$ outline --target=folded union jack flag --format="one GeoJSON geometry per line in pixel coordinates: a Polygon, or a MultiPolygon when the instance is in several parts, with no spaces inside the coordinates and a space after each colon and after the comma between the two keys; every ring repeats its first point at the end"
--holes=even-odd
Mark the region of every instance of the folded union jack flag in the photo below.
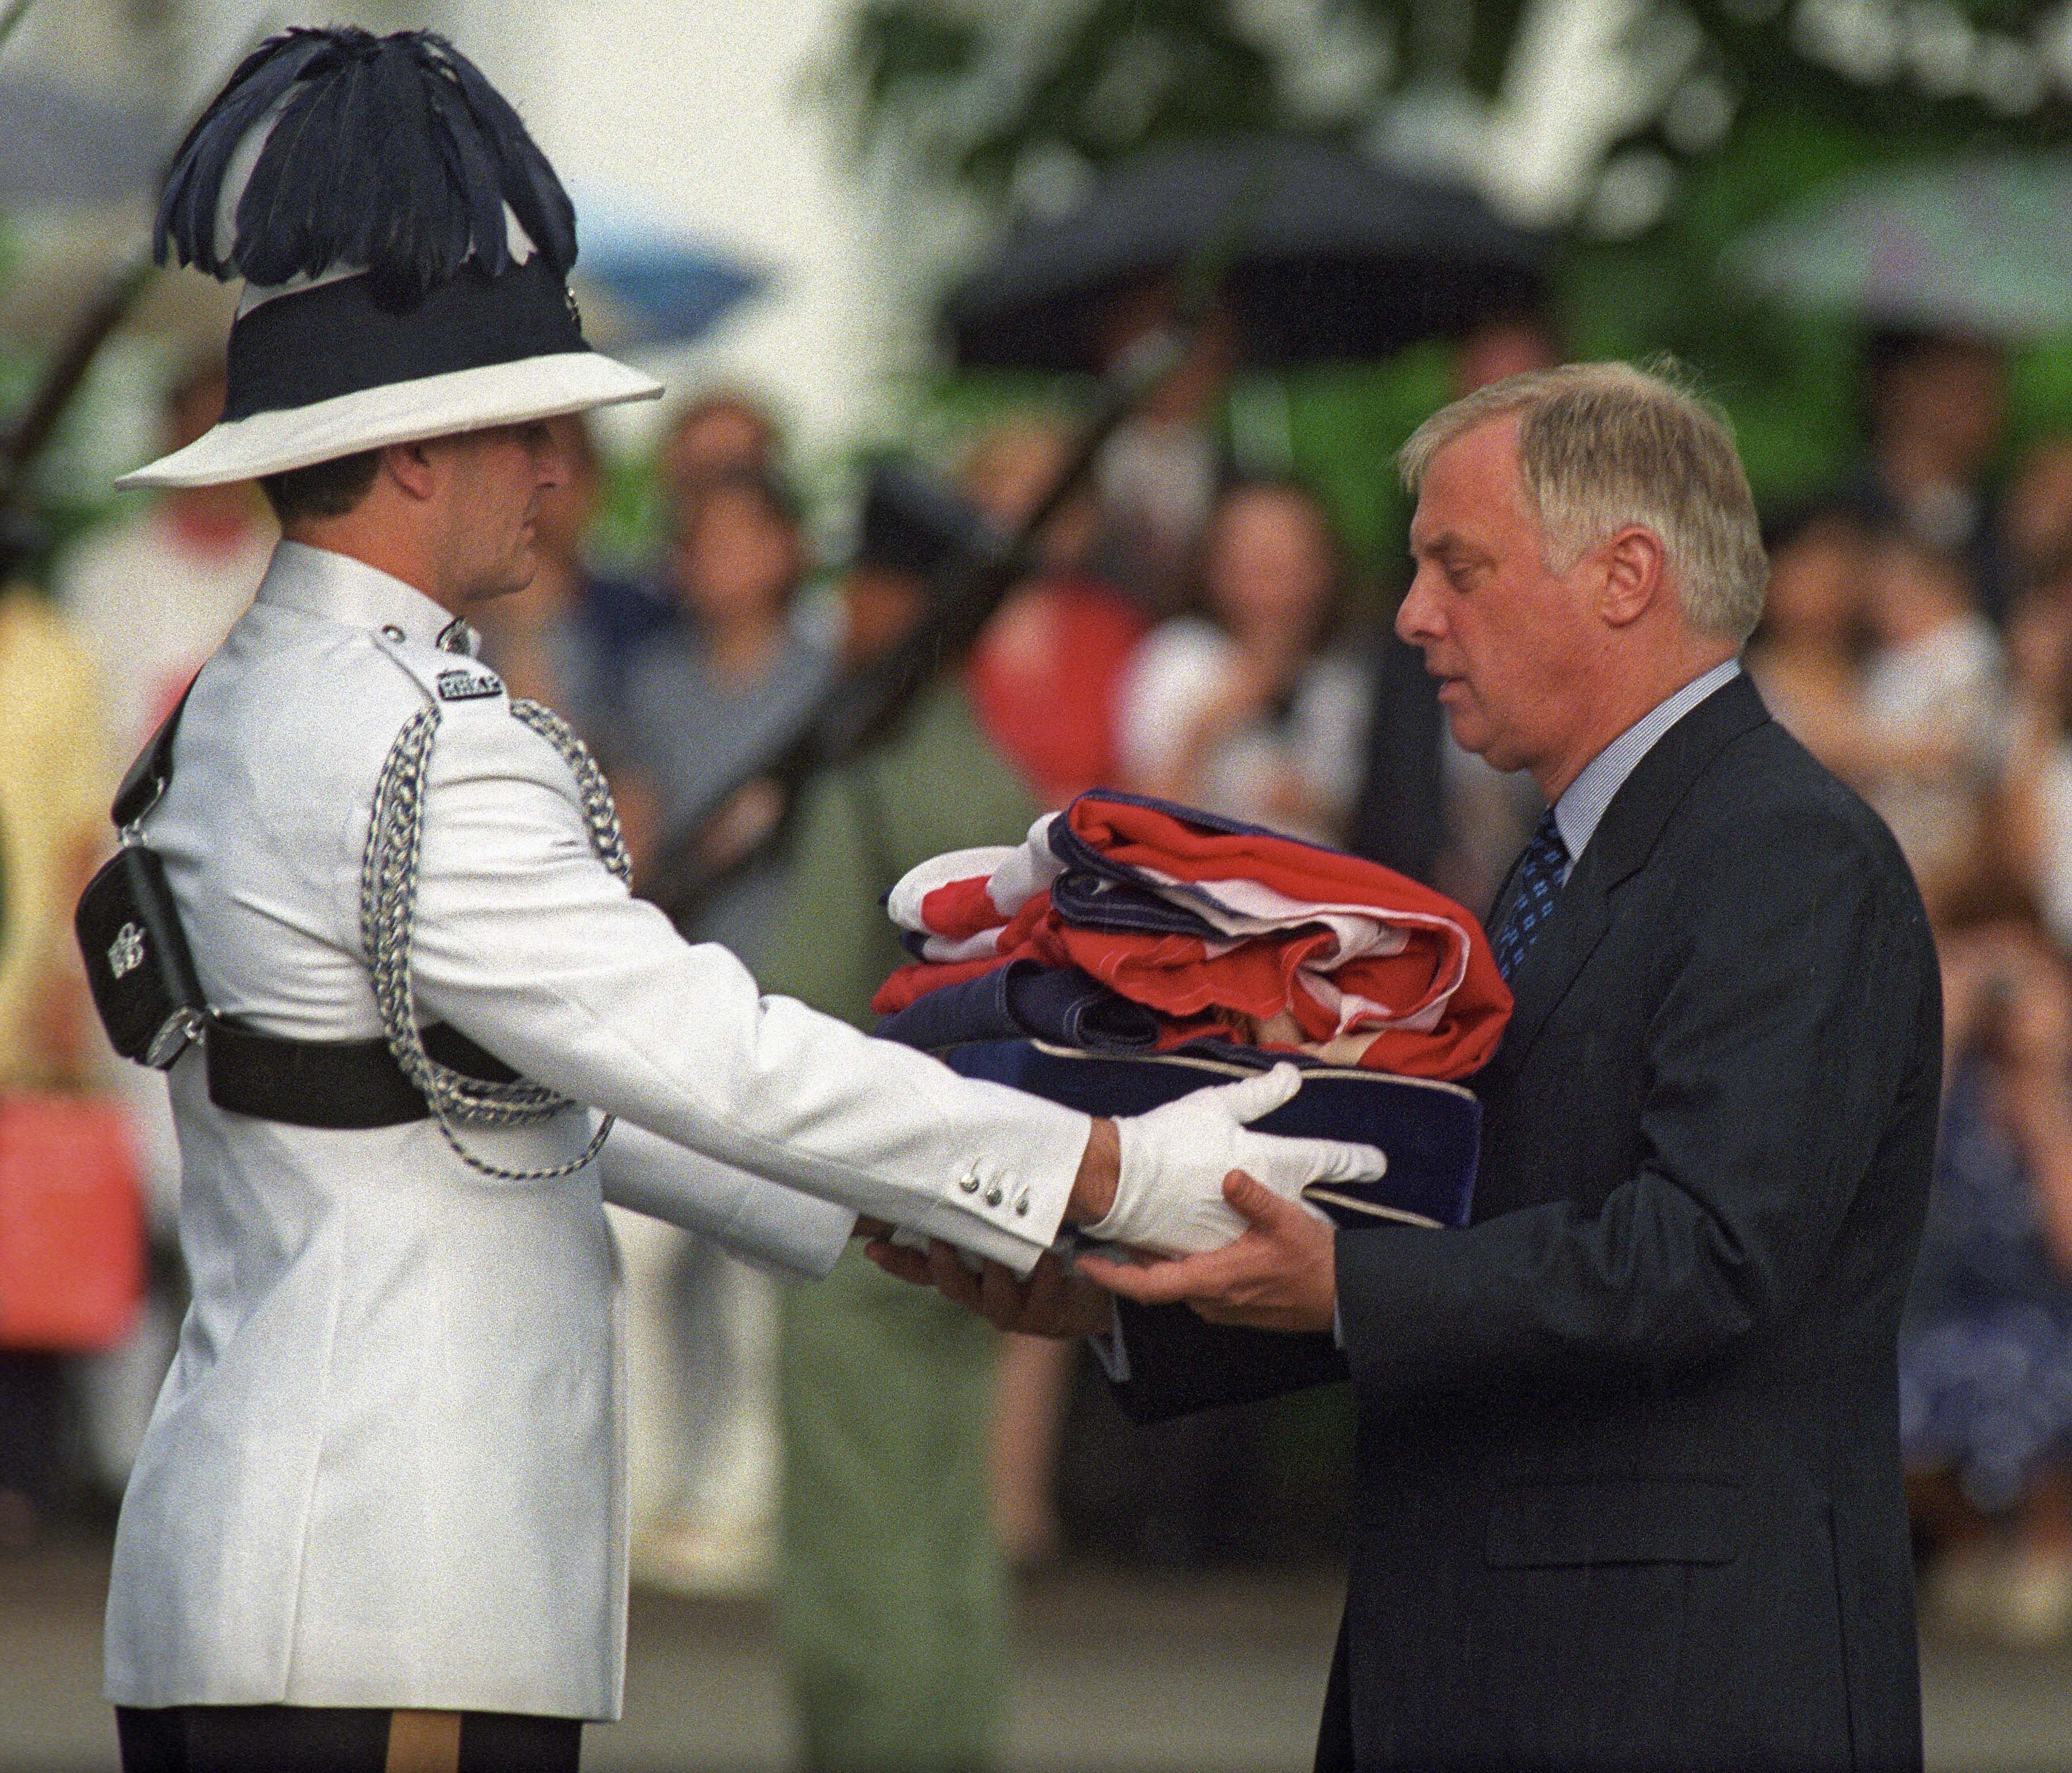
{"type": "Polygon", "coordinates": [[[1021,960],[1079,972],[1159,1016],[1161,1049],[1209,1036],[1415,1077],[1454,1079],[1478,1070],[1495,1049],[1512,1003],[1478,921],[1455,901],[1384,867],[1316,844],[1153,799],[1097,790],[1038,821],[1022,844],[951,852],[910,872],[887,896],[886,908],[917,959],[887,979],[874,1003],[881,1016],[905,1010],[930,992],[1021,960]]]}

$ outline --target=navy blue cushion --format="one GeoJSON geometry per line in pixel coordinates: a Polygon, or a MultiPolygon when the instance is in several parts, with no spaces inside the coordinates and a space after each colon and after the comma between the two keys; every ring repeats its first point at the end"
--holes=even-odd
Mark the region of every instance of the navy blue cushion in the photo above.
{"type": "MultiPolygon", "coordinates": [[[[1364,1228],[1392,1218],[1457,1227],[1468,1223],[1478,1149],[1480,1106],[1471,1092],[1460,1085],[1305,1064],[1303,1088],[1292,1101],[1254,1123],[1260,1131],[1300,1136],[1329,1137],[1377,1146],[1388,1156],[1388,1173],[1376,1182],[1332,1185],[1332,1192],[1365,1203],[1367,1209],[1321,1195],[1312,1196],[1339,1224],[1364,1228]]],[[[1214,1057],[1194,1050],[1152,1055],[1092,1053],[1022,1040],[973,1042],[939,1055],[961,1074],[1009,1085],[1083,1112],[1111,1117],[1139,1114],[1201,1087],[1230,1081],[1286,1057],[1248,1049],[1222,1047],[1214,1057]]]]}

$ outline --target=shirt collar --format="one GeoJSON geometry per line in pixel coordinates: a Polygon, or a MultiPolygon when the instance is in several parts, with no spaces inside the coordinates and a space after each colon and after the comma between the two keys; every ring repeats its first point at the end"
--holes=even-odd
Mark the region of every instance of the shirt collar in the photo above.
{"type": "Polygon", "coordinates": [[[414,642],[475,656],[477,638],[470,626],[414,587],[352,556],[285,540],[277,546],[255,601],[379,632],[397,642],[414,642]]]}
{"type": "Polygon", "coordinates": [[[1604,748],[1556,800],[1554,818],[1570,859],[1564,880],[1583,852],[1617,792],[1658,741],[1686,714],[1741,671],[1738,659],[1730,658],[1700,675],[1663,700],[1604,748]]]}

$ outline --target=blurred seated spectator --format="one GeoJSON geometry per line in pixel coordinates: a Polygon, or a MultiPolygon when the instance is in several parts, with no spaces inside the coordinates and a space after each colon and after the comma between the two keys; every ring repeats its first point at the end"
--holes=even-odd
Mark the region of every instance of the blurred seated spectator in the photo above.
{"type": "Polygon", "coordinates": [[[1889,527],[1873,536],[1868,560],[1865,609],[1873,645],[1865,670],[1864,697],[1871,749],[1863,761],[1857,784],[1894,832],[1933,913],[1939,900],[1965,876],[1982,842],[1984,808],[2000,766],[2004,743],[2006,697],[2002,651],[1993,630],[1972,605],[1962,557],[1922,543],[1910,531],[1889,527]]]}
{"type": "MultiPolygon", "coordinates": [[[[1039,541],[1043,570],[1011,593],[980,634],[966,668],[966,689],[980,728],[1046,808],[1063,807],[1085,790],[1120,782],[1116,728],[1118,688],[1135,649],[1150,625],[1141,608],[1087,568],[1097,515],[1091,497],[1083,494],[1058,511],[1039,541]]],[[[1001,1357],[989,1453],[989,1492],[993,1529],[1010,1563],[1031,1568],[1055,1555],[1062,1539],[1054,1491],[1058,1450],[1078,1350],[1067,1341],[1010,1336],[1001,1357]]],[[[962,480],[973,501],[1002,528],[1018,527],[1070,462],[1074,435],[1059,421],[1032,418],[1004,425],[981,438],[967,458],[962,480]]]]}
{"type": "Polygon", "coordinates": [[[2061,947],[2072,946],[2072,552],[2046,568],[2016,604],[2008,626],[2008,642],[2012,696],[1999,810],[1999,829],[2007,865],[2037,905],[2042,919],[2061,947]]]}
{"type": "Polygon", "coordinates": [[[1876,332],[1865,348],[1864,375],[1869,451],[1845,486],[1844,499],[1863,520],[1874,525],[1897,525],[1930,547],[1961,558],[1977,608],[1996,626],[2005,619],[2014,592],[2013,568],[2000,515],[1984,478],[2001,442],[2005,417],[2007,366],[2002,347],[1983,339],[1951,332],[1892,328],[1876,332]]]}
{"type": "Polygon", "coordinates": [[[1843,507],[1821,504],[1774,519],[1765,538],[1770,567],[1761,624],[1749,647],[1745,663],[1773,715],[1829,768],[1848,778],[1861,774],[1868,741],[1861,659],[1866,638],[1868,539],[1855,516],[1843,507]]]}
{"type": "Polygon", "coordinates": [[[1339,832],[1358,782],[1369,700],[1364,675],[1350,661],[1326,650],[1339,598],[1344,560],[1326,512],[1312,493],[1293,482],[1235,482],[1217,502],[1203,541],[1197,599],[1198,611],[1165,622],[1141,642],[1122,684],[1120,724],[1125,786],[1291,833],[1331,842],[1339,832]]]}
{"type": "Polygon", "coordinates": [[[81,1086],[93,1077],[100,1040],[72,930],[72,909],[91,872],[113,844],[108,806],[116,788],[94,663],[82,638],[46,600],[18,582],[0,587],[0,1088],[81,1086]]]}
{"type": "Polygon", "coordinates": [[[2012,902],[1993,921],[1974,924],[1967,909],[1942,934],[1947,1050],[1945,1108],[1927,1229],[1900,1343],[1901,1417],[1918,1521],[1941,1546],[1923,1584],[1927,1611],[1945,1625],[2031,1644],[2062,1639],[2072,1617],[2072,993],[2063,962],[2026,909],[2012,902]]]}
{"type": "MultiPolygon", "coordinates": [[[[1043,564],[1038,575],[1013,590],[980,634],[968,666],[967,687],[980,725],[1046,806],[1061,807],[1087,789],[1118,780],[1115,696],[1124,669],[1149,624],[1140,609],[1084,568],[1095,515],[1090,501],[1083,495],[1057,513],[1038,544],[1043,564]]],[[[1071,434],[1057,422],[1032,419],[1001,426],[981,438],[968,457],[962,479],[974,503],[1005,530],[1018,527],[1067,465],[1074,445],[1071,434]]]]}
{"type": "Polygon", "coordinates": [[[2003,527],[2012,561],[2019,577],[2027,582],[2072,552],[2072,437],[2061,435],[2041,438],[2028,449],[2007,489],[2003,504],[2003,527]]]}

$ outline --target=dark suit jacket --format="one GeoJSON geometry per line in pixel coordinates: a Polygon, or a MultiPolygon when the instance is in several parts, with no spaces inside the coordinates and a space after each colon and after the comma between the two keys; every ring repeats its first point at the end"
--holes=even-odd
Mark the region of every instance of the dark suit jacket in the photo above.
{"type": "Polygon", "coordinates": [[[1336,1243],[1343,1356],[1328,1340],[1214,1329],[1180,1311],[1124,1310],[1125,1406],[1145,1419],[1348,1373],[1359,1402],[1355,1537],[1346,1611],[1319,1750],[1324,1768],[1898,1768],[1920,1763],[1917,1650],[1897,1428],[1895,1332],[1925,1209],[1940,1085],[1939,983],[1925,917],[1906,868],[1883,825],[1769,718],[1751,684],[1737,678],[1673,727],[1618,792],[1517,975],[1515,1019],[1479,1085],[1486,1118],[1474,1225],[1463,1232],[1345,1231],[1336,1243]]]}

